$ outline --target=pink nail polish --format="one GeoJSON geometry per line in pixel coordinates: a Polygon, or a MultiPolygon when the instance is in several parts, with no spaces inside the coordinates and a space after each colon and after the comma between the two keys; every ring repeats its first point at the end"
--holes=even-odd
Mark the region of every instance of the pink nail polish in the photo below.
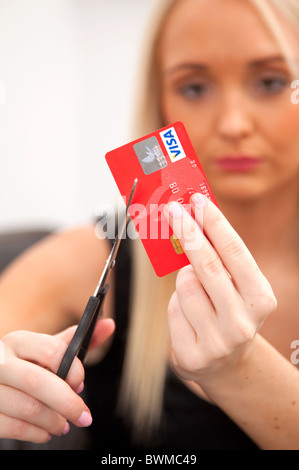
{"type": "Polygon", "coordinates": [[[76,388],[76,393],[79,394],[84,390],[84,382],[81,382],[81,383],[77,389],[76,388]]]}
{"type": "Polygon", "coordinates": [[[70,426],[68,422],[66,422],[65,426],[62,432],[63,435],[66,435],[70,430],[70,426]]]}
{"type": "Polygon", "coordinates": [[[169,214],[175,219],[181,218],[183,214],[182,208],[180,204],[176,202],[172,202],[167,206],[169,214]]]}
{"type": "Polygon", "coordinates": [[[206,199],[202,194],[198,193],[195,194],[191,196],[193,197],[191,198],[194,205],[202,208],[206,207],[207,203],[206,199]]]}
{"type": "Polygon", "coordinates": [[[81,415],[78,420],[78,422],[82,427],[86,427],[90,426],[92,422],[92,418],[90,414],[88,412],[84,411],[81,415]]]}

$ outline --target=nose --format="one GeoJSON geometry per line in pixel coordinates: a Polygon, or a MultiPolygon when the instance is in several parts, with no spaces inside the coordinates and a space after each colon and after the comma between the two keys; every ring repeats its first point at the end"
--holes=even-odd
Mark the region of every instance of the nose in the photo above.
{"type": "Polygon", "coordinates": [[[241,93],[233,90],[232,92],[227,94],[220,102],[218,118],[217,119],[217,128],[219,136],[226,141],[238,141],[246,138],[250,136],[254,130],[255,126],[253,117],[249,106],[245,97],[243,97],[241,93]]]}

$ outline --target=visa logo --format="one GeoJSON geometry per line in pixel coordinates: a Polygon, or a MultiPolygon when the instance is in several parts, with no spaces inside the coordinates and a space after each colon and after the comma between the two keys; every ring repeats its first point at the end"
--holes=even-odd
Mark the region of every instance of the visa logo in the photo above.
{"type": "Polygon", "coordinates": [[[176,162],[186,157],[186,155],[181,144],[174,127],[170,127],[172,128],[167,129],[162,132],[159,132],[170,159],[172,163],[176,162]]]}

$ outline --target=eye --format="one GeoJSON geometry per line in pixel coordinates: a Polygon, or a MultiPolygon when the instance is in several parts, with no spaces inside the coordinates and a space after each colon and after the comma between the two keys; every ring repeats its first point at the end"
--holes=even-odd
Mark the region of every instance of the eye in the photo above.
{"type": "Polygon", "coordinates": [[[284,91],[286,87],[287,87],[289,82],[288,78],[282,76],[278,76],[268,75],[270,76],[265,76],[258,79],[254,84],[254,89],[257,93],[261,94],[272,95],[278,94],[283,91],[284,91]]]}
{"type": "Polygon", "coordinates": [[[206,84],[199,82],[196,82],[192,83],[188,83],[182,84],[179,88],[179,93],[183,96],[189,100],[196,100],[203,97],[204,96],[208,93],[208,87],[206,84]]]}

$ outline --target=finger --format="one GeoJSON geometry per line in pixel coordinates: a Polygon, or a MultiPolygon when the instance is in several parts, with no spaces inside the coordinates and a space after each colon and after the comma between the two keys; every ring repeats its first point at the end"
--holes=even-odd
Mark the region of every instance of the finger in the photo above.
{"type": "Polygon", "coordinates": [[[58,333],[52,336],[59,339],[68,344],[70,343],[74,335],[78,325],[73,325],[58,333]]]}
{"type": "Polygon", "coordinates": [[[179,374],[184,378],[188,380],[194,380],[194,373],[202,368],[207,366],[209,358],[222,346],[222,342],[215,328],[211,329],[211,333],[206,338],[204,334],[198,335],[196,331],[183,311],[178,300],[176,291],[169,302],[168,315],[169,328],[172,350],[172,357],[174,366],[179,374]]]}
{"type": "Polygon", "coordinates": [[[193,268],[189,265],[179,271],[176,281],[176,290],[180,306],[186,317],[196,333],[197,341],[204,337],[208,338],[217,325],[217,321],[215,313],[215,309],[212,303],[195,273],[193,268]]]}
{"type": "Polygon", "coordinates": [[[168,314],[169,330],[171,342],[173,346],[173,351],[175,351],[175,355],[178,357],[182,356],[183,358],[186,354],[187,358],[191,352],[191,349],[197,341],[196,337],[196,333],[193,327],[189,322],[182,309],[178,300],[176,291],[172,296],[168,308],[168,314]],[[190,353],[187,352],[190,348],[190,353]]]}
{"type": "MultiPolygon", "coordinates": [[[[29,331],[18,331],[5,336],[5,345],[11,348],[20,359],[36,363],[56,373],[58,369],[67,348],[67,343],[60,339],[59,335],[54,336],[43,334],[39,334],[29,331]]],[[[77,389],[84,379],[84,369],[82,364],[76,356],[75,358],[66,379],[66,380],[75,391],[77,389]]],[[[74,332],[76,327],[71,328],[66,330],[65,336],[70,341],[74,332]]]]}
{"type": "Polygon", "coordinates": [[[56,411],[67,420],[78,426],[87,426],[91,424],[92,419],[89,410],[83,401],[70,387],[67,383],[49,371],[37,365],[18,358],[13,358],[0,368],[0,382],[5,385],[18,389],[42,402],[50,408],[56,411]]]}
{"type": "MultiPolygon", "coordinates": [[[[115,329],[115,323],[113,319],[109,318],[102,318],[97,321],[90,343],[89,348],[91,350],[100,346],[114,333],[115,329]]],[[[77,326],[73,326],[55,335],[55,337],[60,339],[64,341],[69,344],[76,330],[77,326]]]]}
{"type": "Polygon", "coordinates": [[[45,430],[50,434],[60,435],[68,433],[69,426],[65,419],[56,412],[37,400],[27,395],[21,391],[10,387],[1,385],[0,390],[0,414],[2,414],[31,424],[45,430]]]}
{"type": "MultiPolygon", "coordinates": [[[[92,341],[95,347],[99,346],[107,340],[113,333],[115,329],[115,321],[111,318],[102,318],[97,321],[94,331],[92,341]]],[[[72,339],[78,325],[74,325],[53,336],[58,338],[68,344],[69,344],[72,339]]]]}
{"type": "Polygon", "coordinates": [[[191,197],[191,203],[196,215],[196,209],[204,207],[204,229],[209,239],[221,258],[223,263],[233,279],[236,287],[243,298],[245,300],[260,292],[261,288],[268,284],[265,278],[258,267],[256,262],[245,244],[218,208],[209,200],[200,194],[196,194],[191,197]]]}
{"type": "Polygon", "coordinates": [[[202,234],[202,230],[190,214],[178,203],[170,203],[166,208],[165,215],[177,238],[179,238],[180,243],[202,285],[210,298],[215,308],[217,314],[228,314],[239,307],[239,297],[229,275],[216,251],[206,237],[202,234]]]}
{"type": "Polygon", "coordinates": [[[115,324],[114,320],[110,318],[105,318],[107,319],[101,319],[97,322],[91,341],[90,345],[90,349],[96,348],[97,347],[101,345],[114,333],[115,329],[115,324]]]}
{"type": "Polygon", "coordinates": [[[36,443],[40,444],[48,442],[51,436],[48,432],[43,429],[21,420],[4,415],[0,413],[0,439],[14,439],[36,443]]]}

